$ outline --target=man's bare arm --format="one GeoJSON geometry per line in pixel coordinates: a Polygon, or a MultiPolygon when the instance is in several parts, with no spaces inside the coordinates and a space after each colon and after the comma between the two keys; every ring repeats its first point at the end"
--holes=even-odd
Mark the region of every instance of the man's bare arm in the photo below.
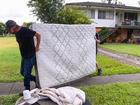
{"type": "Polygon", "coordinates": [[[36,46],[35,47],[37,53],[39,50],[40,43],[41,37],[42,36],[38,33],[35,34],[35,35],[37,42],[36,46]]]}
{"type": "Polygon", "coordinates": [[[97,39],[96,40],[96,41],[98,45],[101,41],[97,39]]]}

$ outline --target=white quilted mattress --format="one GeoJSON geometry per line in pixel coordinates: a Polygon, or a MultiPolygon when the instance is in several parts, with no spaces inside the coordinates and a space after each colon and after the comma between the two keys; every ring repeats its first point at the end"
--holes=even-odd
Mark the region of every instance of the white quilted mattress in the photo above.
{"type": "Polygon", "coordinates": [[[50,87],[58,85],[72,81],[79,79],[88,75],[94,72],[95,72],[96,66],[96,52],[95,33],[95,27],[92,25],[73,25],[43,24],[36,24],[36,23],[32,25],[32,29],[40,33],[41,34],[41,38],[40,51],[36,54],[37,58],[37,64],[39,81],[41,88],[50,87]]]}

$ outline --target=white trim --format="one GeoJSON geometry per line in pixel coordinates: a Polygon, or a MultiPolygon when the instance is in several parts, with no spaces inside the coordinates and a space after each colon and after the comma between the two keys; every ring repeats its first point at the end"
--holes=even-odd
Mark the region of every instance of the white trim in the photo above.
{"type": "Polygon", "coordinates": [[[113,7],[115,8],[109,7],[100,7],[88,6],[77,6],[81,8],[82,8],[82,7],[90,9],[106,9],[107,11],[107,9],[111,10],[115,9],[113,10],[122,10],[127,11],[140,12],[140,10],[133,9],[129,9],[117,8],[113,7]]]}

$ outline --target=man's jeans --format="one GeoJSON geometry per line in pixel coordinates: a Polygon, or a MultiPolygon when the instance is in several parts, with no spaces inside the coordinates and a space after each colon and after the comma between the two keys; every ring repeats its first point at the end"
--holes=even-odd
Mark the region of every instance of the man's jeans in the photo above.
{"type": "Polygon", "coordinates": [[[21,63],[21,67],[20,72],[21,74],[24,78],[24,85],[26,90],[30,90],[30,81],[32,81],[36,82],[35,76],[31,75],[33,66],[36,67],[36,56],[34,56],[30,58],[24,58],[22,57],[21,63]]]}

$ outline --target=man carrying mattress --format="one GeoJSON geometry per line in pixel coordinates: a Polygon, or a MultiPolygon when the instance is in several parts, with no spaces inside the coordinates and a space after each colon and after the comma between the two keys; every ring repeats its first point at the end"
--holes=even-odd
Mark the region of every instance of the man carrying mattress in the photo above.
{"type": "Polygon", "coordinates": [[[33,66],[36,66],[36,54],[34,54],[38,51],[39,51],[40,40],[41,38],[40,34],[34,31],[24,27],[17,25],[15,21],[11,20],[8,20],[5,25],[7,29],[10,33],[15,34],[16,38],[17,43],[18,41],[21,57],[21,65],[20,72],[21,74],[24,78],[24,82],[25,90],[30,90],[30,81],[34,81],[34,82],[36,81],[35,76],[31,75],[32,70],[33,66]],[[36,42],[37,42],[35,46],[34,40],[34,36],[36,38],[36,42]]]}

